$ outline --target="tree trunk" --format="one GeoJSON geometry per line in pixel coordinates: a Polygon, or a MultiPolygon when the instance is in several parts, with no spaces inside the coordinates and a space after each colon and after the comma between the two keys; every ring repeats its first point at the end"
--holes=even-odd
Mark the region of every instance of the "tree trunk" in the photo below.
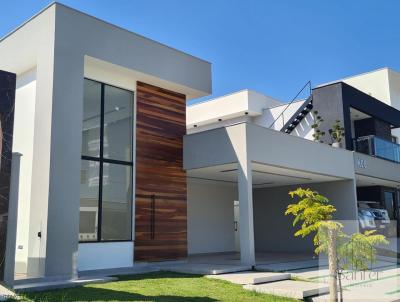
{"type": "Polygon", "coordinates": [[[339,301],[342,302],[343,302],[343,291],[341,278],[342,274],[340,271],[339,273],[340,269],[338,272],[338,281],[339,295],[340,293],[339,297],[339,301]]]}
{"type": "Polygon", "coordinates": [[[338,269],[337,264],[337,260],[336,241],[337,233],[335,229],[328,228],[327,233],[328,231],[328,252],[329,274],[329,284],[330,298],[330,302],[337,302],[338,300],[338,290],[337,269],[338,269]]]}
{"type": "Polygon", "coordinates": [[[338,283],[339,297],[339,301],[342,302],[343,302],[343,294],[342,281],[341,277],[342,279],[342,271],[339,264],[339,259],[337,259],[337,269],[338,283]]]}

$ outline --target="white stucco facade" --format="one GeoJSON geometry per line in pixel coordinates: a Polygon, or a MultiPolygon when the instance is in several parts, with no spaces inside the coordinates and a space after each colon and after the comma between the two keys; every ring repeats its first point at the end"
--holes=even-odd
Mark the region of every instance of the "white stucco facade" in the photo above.
{"type": "MultiPolygon", "coordinates": [[[[78,271],[133,265],[134,238],[126,244],[116,243],[87,245],[78,242],[83,102],[84,79],[88,78],[135,92],[137,80],[184,94],[188,100],[206,95],[211,92],[211,65],[207,62],[57,3],[49,6],[0,41],[0,69],[17,74],[18,83],[15,116],[15,130],[13,151],[22,153],[19,206],[19,222],[17,230],[16,272],[31,277],[75,277],[78,271]],[[118,255],[109,254],[114,248],[118,255]],[[88,257],[90,253],[100,257],[88,257]]],[[[135,125],[132,140],[135,151],[135,125]]],[[[135,178],[133,174],[132,185],[134,194],[135,178]]]]}
{"type": "Polygon", "coordinates": [[[237,190],[236,185],[208,180],[189,179],[188,178],[188,253],[193,254],[212,253],[231,252],[235,250],[235,241],[233,229],[234,225],[234,214],[233,205],[234,201],[237,197],[237,190]]]}
{"type": "Polygon", "coordinates": [[[246,89],[214,99],[191,105],[187,107],[187,128],[189,133],[192,133],[210,128],[210,127],[214,128],[220,126],[224,123],[229,123],[241,121],[248,119],[252,119],[263,115],[264,111],[270,108],[282,105],[281,102],[270,97],[251,90],[246,89]]]}
{"type": "MultiPolygon", "coordinates": [[[[295,113],[303,104],[305,100],[298,100],[288,104],[282,102],[256,92],[249,90],[243,90],[238,92],[227,95],[200,103],[191,105],[187,107],[187,133],[194,133],[245,122],[251,123],[275,130],[280,131],[295,113]]],[[[290,134],[308,139],[313,140],[312,135],[314,132],[311,126],[314,122],[314,116],[310,112],[290,134]]]]}
{"type": "Polygon", "coordinates": [[[133,260],[134,252],[134,245],[130,242],[99,242],[97,243],[83,244],[79,244],[78,253],[78,267],[80,271],[120,268],[132,267],[134,264],[133,260]]]}
{"type": "Polygon", "coordinates": [[[19,207],[18,211],[20,214],[18,218],[18,226],[16,243],[17,247],[16,252],[16,272],[22,274],[27,273],[27,265],[29,241],[30,206],[31,192],[32,163],[33,157],[34,124],[36,93],[36,70],[33,69],[19,76],[17,83],[15,113],[14,130],[13,151],[24,155],[21,159],[19,191],[19,207]]]}
{"type": "MultiPolygon", "coordinates": [[[[82,271],[128,267],[134,266],[135,237],[119,242],[79,242],[79,213],[82,190],[81,173],[84,82],[89,79],[127,90],[135,95],[138,81],[183,94],[189,100],[211,94],[211,68],[210,63],[79,12],[60,4],[53,4],[0,41],[0,69],[17,73],[17,83],[13,151],[22,154],[19,184],[18,221],[16,240],[15,272],[30,277],[52,277],[70,279],[82,271]]],[[[310,243],[292,239],[290,220],[282,214],[289,201],[287,192],[299,186],[310,187],[329,197],[338,209],[337,219],[357,220],[357,182],[372,183],[400,185],[400,178],[396,164],[347,150],[313,142],[313,114],[308,112],[288,136],[281,130],[293,116],[304,108],[305,100],[296,100],[289,105],[251,90],[242,91],[187,107],[187,134],[183,141],[184,165],[187,175],[187,231],[188,255],[239,251],[241,264],[255,266],[255,252],[311,251],[310,243]]],[[[343,80],[353,86],[400,110],[400,74],[389,69],[384,69],[343,80]]],[[[136,95],[133,105],[132,148],[132,167],[136,166],[136,95]]],[[[135,168],[132,168],[132,198],[135,193],[135,168]]],[[[131,217],[135,217],[135,204],[132,204],[131,217]]],[[[136,224],[132,223],[132,235],[136,224]]]]}

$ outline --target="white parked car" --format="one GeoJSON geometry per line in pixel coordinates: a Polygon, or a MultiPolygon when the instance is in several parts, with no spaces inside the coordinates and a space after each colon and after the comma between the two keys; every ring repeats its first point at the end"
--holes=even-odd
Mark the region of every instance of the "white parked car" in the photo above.
{"type": "Polygon", "coordinates": [[[376,226],[373,214],[368,210],[358,210],[358,217],[360,228],[362,232],[366,230],[372,230],[376,229],[376,226]]]}
{"type": "Polygon", "coordinates": [[[389,227],[390,223],[390,218],[387,210],[383,208],[379,202],[367,201],[358,201],[358,215],[361,231],[377,229],[378,230],[385,230],[389,227]]]}

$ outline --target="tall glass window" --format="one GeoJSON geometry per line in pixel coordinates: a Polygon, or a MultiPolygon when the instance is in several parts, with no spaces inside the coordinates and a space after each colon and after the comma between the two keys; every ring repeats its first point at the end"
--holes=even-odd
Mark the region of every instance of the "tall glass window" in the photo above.
{"type": "Polygon", "coordinates": [[[384,197],[385,207],[388,212],[390,219],[395,219],[395,192],[393,191],[384,191],[384,197]]]}
{"type": "Polygon", "coordinates": [[[81,242],[106,241],[122,241],[131,239],[132,211],[132,165],[133,109],[133,92],[111,86],[91,80],[85,78],[83,116],[82,146],[81,183],[80,215],[79,238],[81,242]]]}

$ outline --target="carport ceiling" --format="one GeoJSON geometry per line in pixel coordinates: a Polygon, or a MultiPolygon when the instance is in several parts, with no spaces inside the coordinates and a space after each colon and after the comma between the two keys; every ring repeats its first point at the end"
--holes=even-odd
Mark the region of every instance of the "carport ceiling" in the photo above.
{"type": "MultiPolygon", "coordinates": [[[[257,163],[253,163],[252,167],[253,187],[257,188],[268,187],[272,187],[288,185],[302,184],[334,181],[341,180],[341,178],[295,170],[287,168],[273,166],[257,163]]],[[[230,164],[201,168],[186,171],[188,178],[223,182],[227,183],[236,184],[237,182],[237,174],[238,168],[237,163],[232,163],[230,164]]]]}
{"type": "Polygon", "coordinates": [[[383,186],[395,188],[400,188],[400,183],[389,180],[378,178],[357,174],[356,175],[356,185],[357,187],[374,186],[383,186]]]}

